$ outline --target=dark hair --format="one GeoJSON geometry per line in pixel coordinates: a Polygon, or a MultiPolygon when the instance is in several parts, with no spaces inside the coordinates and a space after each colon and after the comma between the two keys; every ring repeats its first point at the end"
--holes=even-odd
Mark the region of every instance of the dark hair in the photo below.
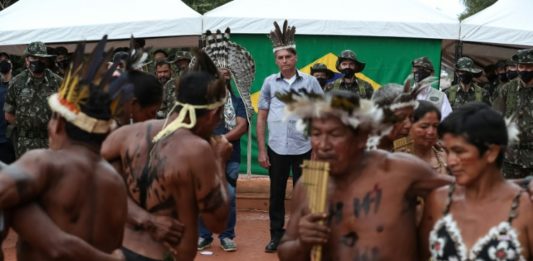
{"type": "Polygon", "coordinates": [[[479,151],[480,156],[484,154],[490,145],[500,145],[502,148],[499,154],[496,162],[498,167],[502,166],[505,149],[508,144],[508,136],[506,124],[502,115],[495,111],[489,106],[483,103],[477,102],[473,102],[462,106],[455,110],[449,115],[444,120],[438,127],[439,138],[448,133],[457,136],[462,136],[470,143],[475,146],[479,151]]]}
{"type": "MultiPolygon", "coordinates": [[[[214,103],[223,99],[226,95],[226,88],[225,83],[222,79],[222,77],[216,78],[209,73],[200,71],[201,72],[189,72],[184,74],[180,79],[176,88],[176,100],[182,103],[185,103],[193,105],[205,105],[214,103]]],[[[204,109],[196,109],[196,116],[200,117],[209,110],[204,109]]],[[[175,111],[179,111],[182,107],[177,105],[175,111]]]]}
{"type": "Polygon", "coordinates": [[[65,47],[61,46],[57,47],[55,49],[57,55],[65,55],[65,56],[69,54],[67,49],[65,47]]]}
{"type": "Polygon", "coordinates": [[[157,50],[153,51],[152,55],[154,56],[158,53],[162,53],[166,56],[164,57],[168,57],[168,53],[162,49],[155,49],[157,50]]]}
{"type": "Polygon", "coordinates": [[[154,75],[148,74],[144,72],[134,70],[127,73],[128,83],[133,84],[133,93],[135,97],[138,101],[141,107],[147,107],[158,103],[162,101],[163,89],[161,84],[154,75]]]}
{"type": "MultiPolygon", "coordinates": [[[[93,118],[106,121],[111,119],[111,98],[109,94],[101,88],[94,86],[90,86],[90,94],[87,100],[82,104],[80,104],[80,110],[87,115],[93,118]]],[[[70,139],[86,143],[100,145],[104,140],[108,134],[100,134],[90,133],[81,129],[67,121],[66,122],[65,129],[67,135],[70,139]]]]}
{"type": "Polygon", "coordinates": [[[171,64],[166,61],[159,61],[157,62],[155,67],[157,68],[162,66],[165,65],[169,66],[169,68],[171,68],[171,64]]]}
{"type": "Polygon", "coordinates": [[[437,114],[437,118],[438,118],[440,122],[441,118],[441,113],[439,109],[432,103],[428,101],[423,100],[419,100],[418,102],[418,106],[416,108],[413,113],[413,123],[416,122],[425,116],[427,113],[434,112],[437,114]]]}

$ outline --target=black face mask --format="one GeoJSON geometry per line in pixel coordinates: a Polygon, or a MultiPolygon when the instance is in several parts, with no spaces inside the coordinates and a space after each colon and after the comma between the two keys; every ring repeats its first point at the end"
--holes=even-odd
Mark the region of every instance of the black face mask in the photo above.
{"type": "Polygon", "coordinates": [[[316,78],[322,88],[326,85],[327,81],[327,79],[325,78],[316,78]]]}
{"type": "Polygon", "coordinates": [[[417,83],[421,81],[429,76],[430,76],[431,72],[430,72],[426,70],[419,70],[413,73],[413,80],[417,83]]]}
{"type": "Polygon", "coordinates": [[[506,73],[500,73],[499,76],[500,81],[503,82],[508,82],[509,79],[508,78],[506,73]]]}
{"type": "Polygon", "coordinates": [[[518,72],[516,71],[508,71],[507,73],[506,71],[506,75],[508,79],[508,80],[512,80],[518,76],[518,72]]]}
{"type": "Polygon", "coordinates": [[[346,69],[342,69],[341,72],[342,73],[344,78],[353,78],[353,77],[355,74],[355,70],[350,68],[344,68],[346,69]]]}
{"type": "Polygon", "coordinates": [[[522,80],[523,81],[527,84],[528,83],[533,79],[533,71],[521,71],[520,70],[519,75],[522,80]]]}
{"type": "Polygon", "coordinates": [[[31,61],[30,64],[29,68],[33,73],[37,73],[38,74],[43,73],[46,67],[45,63],[39,60],[35,61],[31,61]]]}
{"type": "Polygon", "coordinates": [[[457,77],[459,77],[459,81],[464,84],[467,85],[471,83],[473,79],[473,74],[469,73],[464,73],[466,74],[462,74],[457,77]]]}
{"type": "Polygon", "coordinates": [[[11,69],[12,68],[11,63],[7,62],[9,61],[4,60],[0,62],[0,73],[4,74],[8,73],[11,69]]]}

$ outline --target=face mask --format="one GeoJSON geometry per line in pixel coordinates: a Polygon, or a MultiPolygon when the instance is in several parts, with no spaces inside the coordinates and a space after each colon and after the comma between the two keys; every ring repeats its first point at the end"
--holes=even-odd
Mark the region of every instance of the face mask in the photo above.
{"type": "Polygon", "coordinates": [[[529,83],[533,78],[533,71],[520,71],[519,74],[520,78],[526,83],[529,83]]]}
{"type": "Polygon", "coordinates": [[[511,80],[517,77],[518,76],[518,72],[516,71],[508,71],[506,74],[506,75],[509,80],[511,80]]]}
{"type": "Polygon", "coordinates": [[[423,70],[419,70],[413,73],[413,80],[418,83],[419,82],[428,77],[431,73],[429,71],[423,70]]]}
{"type": "Polygon", "coordinates": [[[31,61],[30,64],[29,68],[33,73],[37,73],[38,74],[43,73],[46,67],[44,63],[39,60],[35,61],[31,61]]]}
{"type": "Polygon", "coordinates": [[[11,65],[8,61],[4,60],[0,62],[0,73],[4,74],[8,73],[11,69],[11,65]]]}
{"type": "Polygon", "coordinates": [[[497,80],[497,77],[499,76],[495,75],[494,75],[490,74],[492,75],[487,75],[487,80],[488,78],[489,82],[495,82],[493,81],[497,80]]]}
{"type": "Polygon", "coordinates": [[[460,82],[466,85],[470,84],[472,82],[473,76],[473,75],[469,73],[464,73],[466,74],[459,75],[459,78],[460,82]]]}
{"type": "Polygon", "coordinates": [[[342,69],[341,72],[344,76],[344,78],[352,78],[355,74],[355,70],[350,68],[344,68],[346,69],[342,69]]]}
{"type": "Polygon", "coordinates": [[[325,78],[316,78],[322,88],[326,85],[327,81],[327,79],[325,78]]]}
{"type": "Polygon", "coordinates": [[[499,76],[500,81],[503,82],[507,82],[508,80],[507,74],[505,73],[500,73],[499,76]]]}

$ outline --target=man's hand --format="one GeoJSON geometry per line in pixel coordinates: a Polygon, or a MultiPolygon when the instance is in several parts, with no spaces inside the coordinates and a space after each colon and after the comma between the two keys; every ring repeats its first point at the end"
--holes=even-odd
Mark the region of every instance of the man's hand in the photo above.
{"type": "Polygon", "coordinates": [[[231,155],[233,148],[232,144],[223,136],[212,136],[210,142],[211,146],[218,158],[219,157],[222,161],[223,162],[227,162],[229,159],[231,155]]]}
{"type": "Polygon", "coordinates": [[[270,163],[268,155],[266,151],[264,150],[259,150],[258,161],[261,167],[269,169],[268,168],[270,167],[270,163]]]}
{"type": "Polygon", "coordinates": [[[327,219],[327,214],[323,213],[309,213],[301,218],[299,222],[298,233],[300,242],[304,248],[311,249],[315,245],[323,245],[328,241],[330,229],[322,223],[327,219]]]}
{"type": "Polygon", "coordinates": [[[150,219],[144,224],[145,229],[149,232],[153,239],[160,242],[165,242],[172,246],[179,244],[183,235],[184,229],[185,228],[183,224],[177,220],[171,217],[167,216],[152,215],[150,219]]]}

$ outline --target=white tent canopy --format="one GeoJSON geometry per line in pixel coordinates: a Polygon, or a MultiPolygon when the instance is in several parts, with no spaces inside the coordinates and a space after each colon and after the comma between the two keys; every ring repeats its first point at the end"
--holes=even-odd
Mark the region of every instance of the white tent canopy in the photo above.
{"type": "Polygon", "coordinates": [[[464,20],[461,24],[461,35],[460,39],[463,41],[489,43],[515,45],[533,46],[533,19],[531,19],[533,8],[533,0],[499,0],[488,8],[464,20]]]}
{"type": "Polygon", "coordinates": [[[272,22],[288,19],[290,24],[296,26],[297,34],[316,35],[341,35],[400,37],[445,39],[459,39],[459,23],[458,19],[445,14],[417,0],[374,0],[370,1],[364,0],[330,0],[326,1],[320,0],[235,0],[206,13],[203,20],[204,29],[223,29],[229,26],[233,33],[264,34],[269,32],[272,28],[272,22]]]}
{"type": "Polygon", "coordinates": [[[110,39],[128,39],[132,35],[145,38],[154,37],[183,36],[199,36],[202,31],[202,16],[179,0],[92,0],[88,1],[62,0],[20,0],[0,13],[0,47],[27,44],[34,41],[41,41],[49,43],[84,41],[91,41],[100,39],[106,33],[110,39]]]}

